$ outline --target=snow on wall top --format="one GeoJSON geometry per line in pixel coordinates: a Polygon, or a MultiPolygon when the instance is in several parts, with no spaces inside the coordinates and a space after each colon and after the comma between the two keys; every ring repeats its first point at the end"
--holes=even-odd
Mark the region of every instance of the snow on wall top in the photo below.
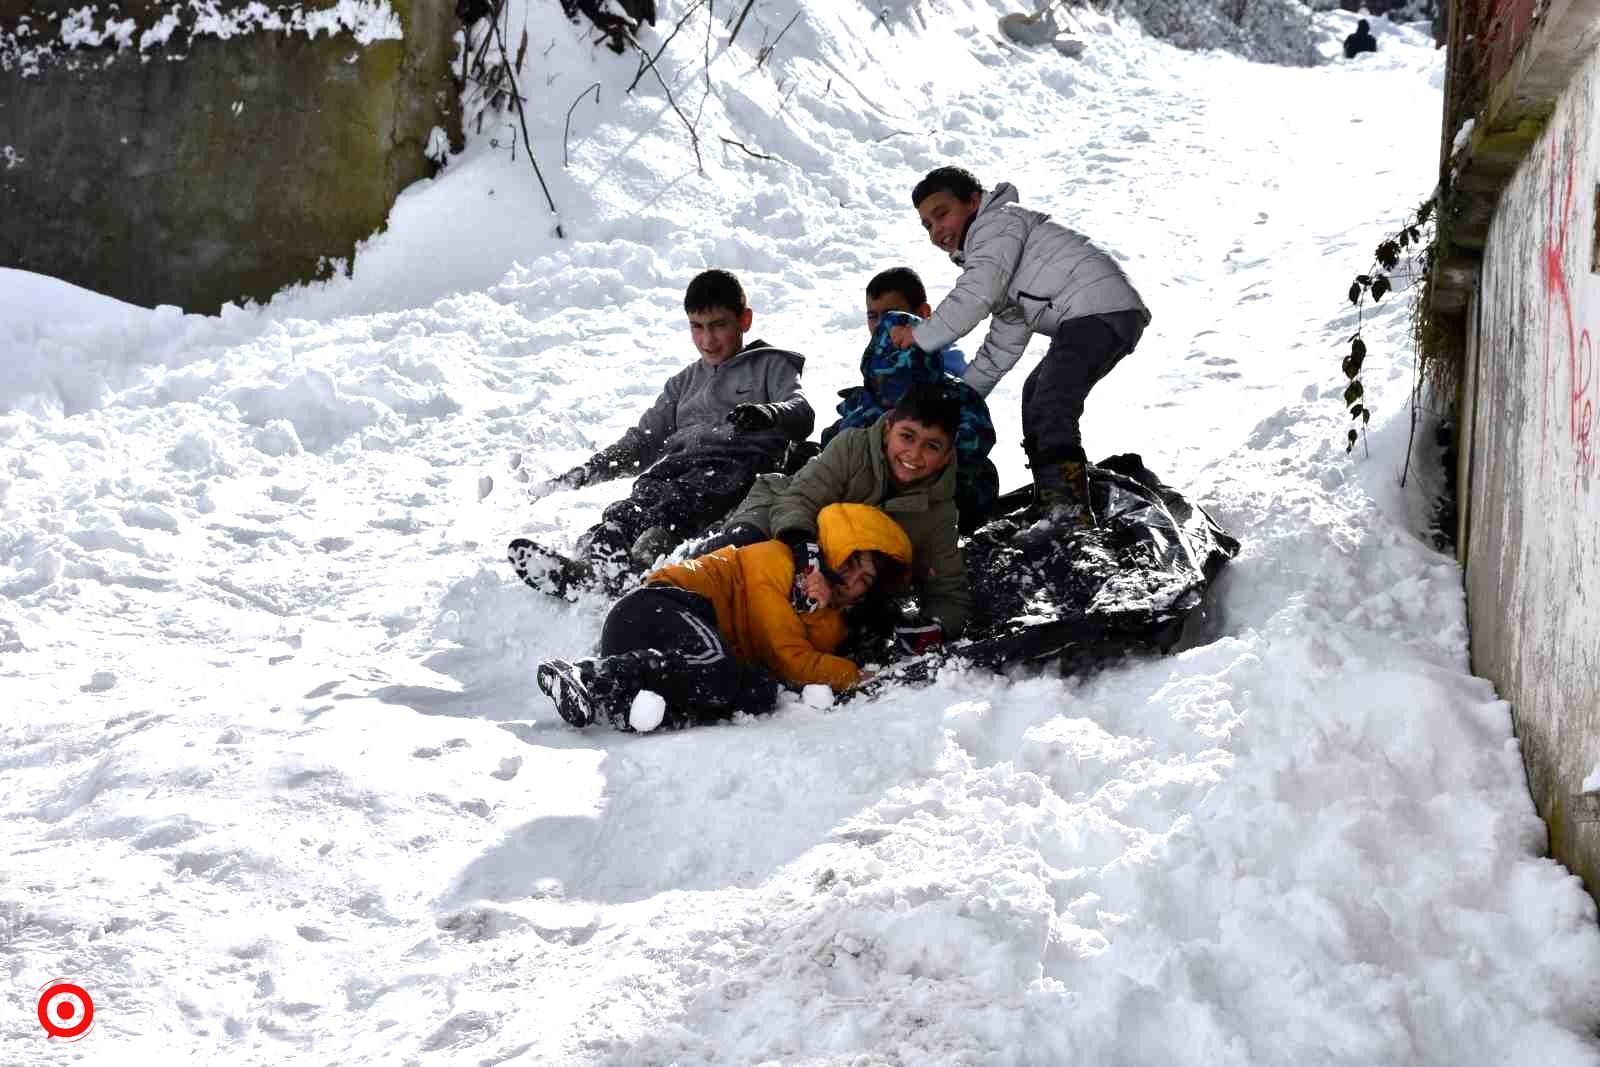
{"type": "Polygon", "coordinates": [[[14,29],[0,28],[0,72],[19,71],[22,77],[34,76],[47,66],[63,63],[76,69],[83,51],[112,48],[118,51],[136,49],[147,61],[152,50],[162,50],[169,59],[182,59],[187,51],[175,52],[170,46],[198,37],[228,38],[255,32],[304,33],[311,37],[349,33],[360,45],[403,37],[401,20],[386,0],[337,0],[332,6],[310,10],[298,6],[270,7],[256,1],[233,10],[223,10],[215,0],[177,0],[151,25],[140,27],[133,18],[120,17],[115,8],[103,11],[89,3],[63,16],[22,17],[14,29]]]}

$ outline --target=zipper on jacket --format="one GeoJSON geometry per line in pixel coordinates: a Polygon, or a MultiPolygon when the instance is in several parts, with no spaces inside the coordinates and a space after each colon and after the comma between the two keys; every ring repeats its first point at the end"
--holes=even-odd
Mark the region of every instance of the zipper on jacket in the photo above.
{"type": "Polygon", "coordinates": [[[1053,303],[1051,298],[1034,294],[1019,290],[1018,293],[1019,298],[1026,298],[1041,302],[1047,307],[1053,308],[1053,303]]]}

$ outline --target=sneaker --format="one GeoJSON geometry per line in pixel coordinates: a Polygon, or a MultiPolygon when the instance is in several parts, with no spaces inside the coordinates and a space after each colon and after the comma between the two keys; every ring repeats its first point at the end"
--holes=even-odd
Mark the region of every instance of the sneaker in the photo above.
{"type": "Polygon", "coordinates": [[[563,720],[575,727],[582,728],[594,721],[594,699],[590,689],[593,678],[593,662],[585,660],[574,662],[552,658],[539,664],[536,674],[536,681],[541,691],[553,701],[563,720]]]}
{"type": "Polygon", "coordinates": [[[518,538],[508,544],[507,557],[517,574],[531,587],[550,596],[570,601],[576,600],[574,589],[583,585],[590,575],[590,569],[582,562],[569,559],[528,539],[518,538]]]}

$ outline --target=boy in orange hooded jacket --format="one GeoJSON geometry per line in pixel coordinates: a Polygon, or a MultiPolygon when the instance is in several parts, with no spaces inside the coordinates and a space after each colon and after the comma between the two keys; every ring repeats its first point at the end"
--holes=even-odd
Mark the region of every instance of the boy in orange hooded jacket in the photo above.
{"type": "Polygon", "coordinates": [[[840,693],[862,680],[857,664],[834,654],[848,634],[844,611],[880,584],[887,586],[910,571],[912,549],[905,531],[883,511],[865,504],[832,504],[818,514],[818,541],[824,569],[797,575],[792,551],[775,539],[739,548],[729,547],[655,572],[611,608],[603,628],[599,656],[574,662],[551,658],[539,665],[536,681],[568,723],[581,727],[603,718],[622,731],[633,729],[630,716],[635,697],[645,689],[665,699],[667,723],[673,726],[728,718],[737,711],[765,712],[775,704],[779,682],[792,686],[825,684],[840,693]]]}

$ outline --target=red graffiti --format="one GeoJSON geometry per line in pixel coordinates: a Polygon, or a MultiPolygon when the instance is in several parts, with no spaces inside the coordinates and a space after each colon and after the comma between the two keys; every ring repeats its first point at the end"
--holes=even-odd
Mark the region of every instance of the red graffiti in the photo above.
{"type": "Polygon", "coordinates": [[[1593,470],[1596,459],[1591,435],[1593,415],[1590,385],[1594,370],[1593,345],[1587,328],[1579,335],[1574,317],[1569,282],[1565,265],[1575,186],[1572,161],[1566,163],[1559,213],[1557,208],[1558,166],[1556,145],[1552,139],[1550,150],[1550,176],[1546,223],[1546,237],[1542,250],[1542,277],[1546,294],[1546,321],[1544,363],[1545,386],[1542,400],[1541,439],[1548,445],[1549,395],[1552,384],[1551,339],[1556,332],[1559,306],[1559,325],[1564,327],[1567,353],[1568,389],[1568,443],[1575,461],[1574,490],[1581,488],[1583,481],[1593,470]]]}

